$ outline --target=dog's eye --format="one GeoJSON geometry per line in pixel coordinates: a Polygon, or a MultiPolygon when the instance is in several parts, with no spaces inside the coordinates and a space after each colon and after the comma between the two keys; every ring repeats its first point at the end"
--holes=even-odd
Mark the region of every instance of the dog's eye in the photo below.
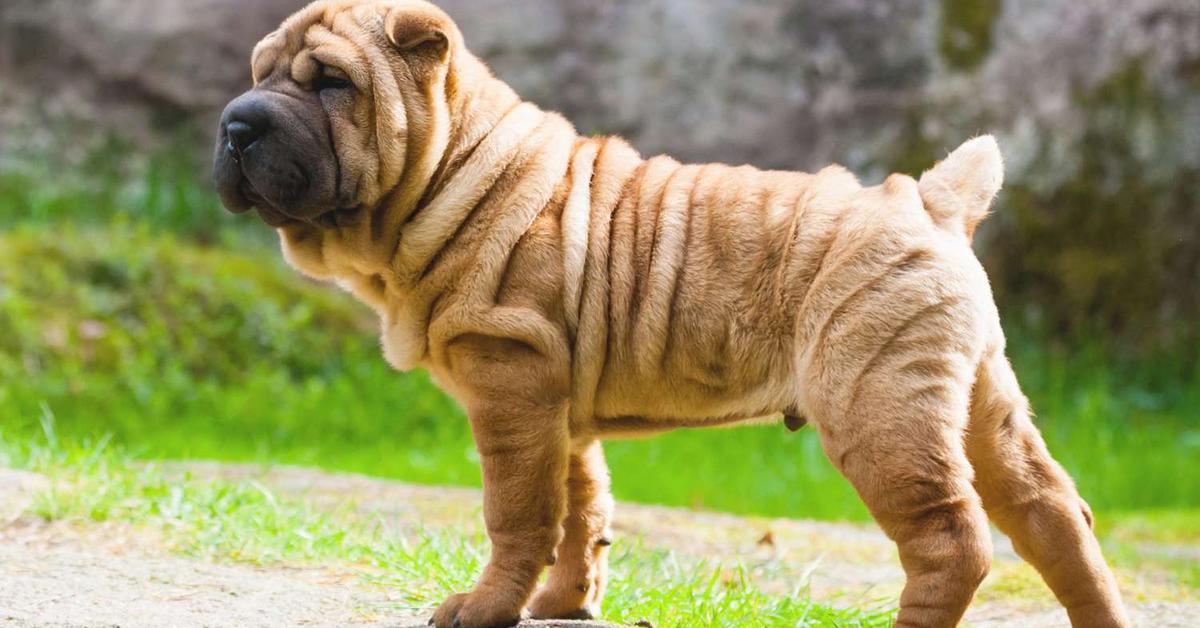
{"type": "Polygon", "coordinates": [[[346,89],[354,86],[348,77],[330,68],[324,68],[320,75],[313,81],[313,89],[318,92],[329,89],[346,89]]]}

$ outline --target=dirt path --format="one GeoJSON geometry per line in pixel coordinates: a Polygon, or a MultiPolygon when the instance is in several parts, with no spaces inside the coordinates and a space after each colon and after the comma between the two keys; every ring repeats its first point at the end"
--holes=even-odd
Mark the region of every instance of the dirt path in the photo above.
{"type": "MultiPolygon", "coordinates": [[[[141,548],[131,550],[105,540],[95,543],[95,531],[72,529],[66,526],[31,526],[7,530],[0,543],[0,623],[7,621],[19,626],[114,626],[379,626],[418,622],[416,617],[385,616],[376,610],[386,603],[386,594],[353,586],[354,577],[317,570],[277,567],[268,569],[241,565],[220,565],[163,555],[141,548]]],[[[108,525],[99,533],[120,535],[127,531],[108,525]]]]}
{"type": "MultiPolygon", "coordinates": [[[[143,530],[112,523],[84,525],[50,523],[18,514],[29,494],[41,489],[45,481],[27,474],[0,473],[0,626],[423,626],[425,616],[397,611],[386,590],[371,586],[353,573],[308,567],[217,564],[172,555],[166,545],[143,530]]],[[[904,579],[891,544],[872,526],[733,516],[621,504],[615,526],[618,537],[638,538],[645,547],[671,549],[683,560],[737,559],[747,565],[763,589],[784,592],[807,580],[816,599],[847,607],[895,597],[904,579]]],[[[348,503],[404,526],[417,523],[453,525],[474,530],[480,525],[478,492],[472,490],[422,487],[364,477],[285,467],[267,470],[245,465],[188,464],[186,468],[198,477],[253,478],[277,492],[331,507],[348,503]]],[[[1006,540],[998,536],[996,566],[967,617],[972,626],[1004,626],[1019,622],[1022,628],[1066,625],[1066,617],[1030,569],[1017,560],[1006,540]]],[[[1120,570],[1137,626],[1193,626],[1200,615],[1200,602],[1180,595],[1162,573],[1120,570]]]]}

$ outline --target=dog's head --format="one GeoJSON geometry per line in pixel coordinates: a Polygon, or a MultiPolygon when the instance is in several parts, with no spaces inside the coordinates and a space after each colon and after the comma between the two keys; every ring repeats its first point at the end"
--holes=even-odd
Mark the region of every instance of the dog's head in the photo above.
{"type": "Polygon", "coordinates": [[[228,104],[221,117],[216,144],[213,178],[223,204],[236,214],[254,208],[269,226],[304,225],[321,228],[353,220],[376,207],[397,188],[408,165],[417,170],[414,185],[426,184],[446,147],[446,114],[448,70],[461,46],[461,35],[446,13],[422,0],[318,0],[294,15],[256,46],[251,59],[254,87],[228,104]]]}

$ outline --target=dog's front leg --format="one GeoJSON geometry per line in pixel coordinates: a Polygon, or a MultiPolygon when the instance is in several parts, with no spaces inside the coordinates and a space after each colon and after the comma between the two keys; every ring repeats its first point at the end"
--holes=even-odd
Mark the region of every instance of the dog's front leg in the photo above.
{"type": "Polygon", "coordinates": [[[492,555],[473,591],[448,598],[436,611],[432,622],[439,628],[486,628],[516,624],[544,568],[555,561],[554,552],[561,538],[561,523],[565,515],[569,451],[567,407],[562,385],[536,355],[521,345],[493,339],[477,339],[457,345],[451,354],[454,376],[467,392],[468,413],[482,464],[485,524],[492,543],[492,555]]]}
{"type": "Polygon", "coordinates": [[[535,596],[529,606],[532,616],[541,619],[590,619],[598,615],[607,577],[607,554],[611,539],[610,525],[614,504],[610,489],[610,478],[599,440],[578,444],[571,454],[568,481],[568,505],[566,518],[563,523],[564,536],[559,546],[557,563],[551,568],[546,584],[535,596]]]}

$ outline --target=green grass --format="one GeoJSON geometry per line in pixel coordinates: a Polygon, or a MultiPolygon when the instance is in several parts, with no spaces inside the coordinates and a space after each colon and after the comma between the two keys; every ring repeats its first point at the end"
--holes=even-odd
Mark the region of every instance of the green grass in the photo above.
{"type": "Polygon", "coordinates": [[[138,158],[131,154],[129,147],[113,142],[89,153],[81,162],[71,162],[60,159],[27,157],[19,159],[20,167],[0,171],[0,231],[19,225],[34,225],[54,229],[64,224],[81,225],[109,225],[115,223],[135,223],[159,232],[169,232],[203,243],[218,243],[234,248],[271,242],[275,239],[271,232],[221,210],[208,186],[197,183],[208,179],[204,169],[191,165],[175,154],[151,155],[138,158]]]}
{"type": "MultiPolygon", "coordinates": [[[[478,462],[463,413],[420,373],[396,374],[381,360],[372,315],[335,289],[306,281],[284,266],[268,232],[249,217],[231,220],[185,168],[154,161],[138,176],[117,172],[47,184],[48,173],[0,173],[0,425],[13,437],[37,435],[43,418],[53,416],[65,438],[107,438],[141,459],[204,458],[305,464],[427,483],[479,485],[478,462]]],[[[1200,453],[1200,378],[1194,346],[1154,359],[1114,359],[1104,345],[1064,347],[1037,333],[1011,329],[1014,363],[1053,453],[1066,465],[1095,509],[1102,513],[1200,507],[1200,476],[1192,472],[1200,453]]],[[[791,434],[780,426],[679,432],[640,441],[607,444],[616,495],[622,499],[754,514],[837,519],[866,519],[866,513],[853,491],[828,463],[812,430],[791,434]]]]}
{"type": "MultiPolygon", "coordinates": [[[[46,519],[90,522],[115,521],[150,527],[181,552],[209,560],[248,562],[265,565],[308,563],[357,571],[366,584],[385,586],[396,595],[398,609],[427,610],[452,593],[469,589],[487,556],[487,540],[479,535],[463,536],[459,530],[411,522],[389,523],[383,513],[360,512],[348,506],[328,512],[302,501],[279,496],[255,481],[204,481],[154,465],[138,465],[104,441],[79,447],[59,439],[52,420],[42,421],[47,444],[11,441],[0,434],[0,462],[50,474],[53,487],[38,496],[31,511],[46,519]]],[[[895,615],[889,605],[865,609],[840,609],[812,602],[801,585],[787,595],[765,593],[754,584],[747,569],[738,564],[698,564],[682,562],[674,553],[633,546],[621,547],[612,558],[612,584],[605,599],[605,618],[621,622],[649,621],[658,626],[888,626],[895,615]]]]}

